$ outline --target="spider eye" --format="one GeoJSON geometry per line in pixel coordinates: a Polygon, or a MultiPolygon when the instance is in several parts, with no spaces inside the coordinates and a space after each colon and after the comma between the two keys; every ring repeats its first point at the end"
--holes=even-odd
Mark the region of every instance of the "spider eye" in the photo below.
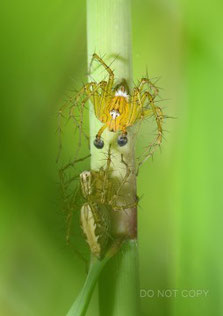
{"type": "Polygon", "coordinates": [[[128,140],[128,138],[124,135],[120,135],[118,138],[117,142],[120,147],[121,147],[127,144],[128,140]]]}
{"type": "Polygon", "coordinates": [[[97,138],[94,140],[94,144],[96,148],[101,149],[104,147],[104,141],[100,138],[95,137],[97,138]]]}

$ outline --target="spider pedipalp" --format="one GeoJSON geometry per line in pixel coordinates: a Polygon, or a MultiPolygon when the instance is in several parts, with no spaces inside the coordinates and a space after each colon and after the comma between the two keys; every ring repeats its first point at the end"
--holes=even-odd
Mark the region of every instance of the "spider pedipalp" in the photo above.
{"type": "Polygon", "coordinates": [[[121,147],[125,146],[127,144],[128,140],[127,136],[125,135],[120,135],[117,140],[118,145],[121,147]]]}
{"type": "Polygon", "coordinates": [[[95,141],[94,139],[94,144],[96,148],[101,149],[104,147],[104,141],[100,138],[96,136],[95,141]]]}

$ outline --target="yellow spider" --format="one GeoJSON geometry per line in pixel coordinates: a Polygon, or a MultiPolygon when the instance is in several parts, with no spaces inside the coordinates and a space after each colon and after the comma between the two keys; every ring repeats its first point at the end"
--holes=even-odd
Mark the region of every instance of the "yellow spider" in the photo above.
{"type": "Polygon", "coordinates": [[[103,148],[104,144],[103,140],[100,138],[103,132],[107,127],[110,132],[121,132],[117,140],[118,145],[122,146],[126,145],[128,141],[127,134],[127,128],[143,118],[154,116],[157,124],[158,132],[155,143],[152,145],[160,145],[162,141],[162,123],[163,115],[161,109],[154,104],[154,100],[158,94],[158,90],[150,80],[146,78],[141,79],[138,86],[133,89],[132,94],[129,94],[127,85],[125,79],[118,85],[114,86],[114,73],[96,53],[93,53],[92,62],[96,60],[103,66],[108,73],[108,80],[97,83],[95,82],[86,83],[76,96],[76,101],[85,96],[81,103],[83,107],[86,102],[90,99],[94,107],[94,111],[97,118],[104,124],[98,132],[94,141],[94,145],[99,149],[103,148]],[[147,83],[149,90],[145,89],[147,83]]]}

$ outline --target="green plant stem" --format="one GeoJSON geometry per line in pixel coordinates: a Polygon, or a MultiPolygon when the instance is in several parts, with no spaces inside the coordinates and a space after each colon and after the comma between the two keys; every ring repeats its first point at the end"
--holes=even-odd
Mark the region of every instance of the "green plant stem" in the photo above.
{"type": "MultiPolygon", "coordinates": [[[[122,79],[126,80],[130,88],[132,84],[132,68],[131,45],[131,25],[130,6],[131,2],[128,0],[87,0],[87,24],[88,46],[88,60],[90,64],[94,52],[98,53],[104,59],[107,64],[111,64],[111,67],[114,71],[116,83],[119,83],[122,79]]],[[[96,135],[102,124],[96,117],[92,106],[90,106],[90,132],[91,154],[91,170],[98,170],[102,167],[105,167],[109,144],[112,145],[112,157],[113,177],[118,177],[121,183],[126,174],[126,167],[121,160],[121,153],[126,163],[131,170],[131,174],[123,187],[121,195],[125,196],[125,200],[128,204],[132,204],[135,200],[136,194],[135,155],[135,137],[133,128],[128,129],[128,144],[122,147],[117,145],[117,141],[118,133],[114,133],[110,132],[106,129],[103,134],[104,148],[99,150],[93,144],[96,135]]],[[[132,238],[136,238],[137,225],[136,214],[136,208],[132,208],[122,212],[117,212],[115,220],[117,225],[113,225],[116,235],[123,235],[132,238]]],[[[103,67],[100,67],[89,76],[89,81],[92,81],[92,76],[97,83],[105,79],[107,72],[103,67]]]]}
{"type": "Polygon", "coordinates": [[[133,316],[139,315],[139,291],[138,268],[138,257],[137,244],[136,240],[128,240],[123,243],[121,248],[114,257],[111,258],[104,268],[100,276],[99,287],[100,311],[100,315],[113,316],[120,316],[124,315],[133,316]]]}
{"type": "Polygon", "coordinates": [[[86,280],[82,289],[80,293],[71,307],[67,314],[67,316],[84,316],[86,312],[93,292],[95,285],[102,270],[104,266],[109,259],[108,257],[107,257],[100,261],[95,258],[92,257],[91,263],[90,266],[86,280]]]}
{"type": "MultiPolygon", "coordinates": [[[[113,223],[112,232],[113,236],[120,237],[126,239],[121,249],[109,262],[104,268],[102,274],[99,278],[99,304],[101,315],[108,315],[112,316],[123,315],[139,315],[138,282],[137,247],[136,239],[137,237],[137,217],[136,206],[127,208],[123,211],[113,212],[113,223]]],[[[124,78],[127,82],[131,90],[132,82],[131,29],[131,0],[87,0],[87,26],[88,48],[88,57],[89,65],[92,58],[93,53],[98,53],[114,72],[117,84],[124,78]]],[[[121,182],[126,175],[126,164],[131,169],[131,173],[122,189],[121,194],[125,201],[130,204],[135,201],[136,197],[135,156],[134,154],[135,144],[135,137],[133,128],[128,130],[128,144],[122,147],[117,146],[117,133],[113,133],[106,130],[103,134],[103,138],[105,145],[103,149],[99,150],[92,145],[101,124],[94,114],[93,108],[91,105],[90,110],[91,164],[91,169],[98,170],[105,165],[109,145],[112,145],[112,176],[118,178],[121,182]],[[124,158],[125,164],[121,160],[121,154],[124,158]]],[[[89,81],[92,81],[92,77],[97,82],[105,80],[107,74],[103,67],[98,67],[89,77],[89,81]]]]}

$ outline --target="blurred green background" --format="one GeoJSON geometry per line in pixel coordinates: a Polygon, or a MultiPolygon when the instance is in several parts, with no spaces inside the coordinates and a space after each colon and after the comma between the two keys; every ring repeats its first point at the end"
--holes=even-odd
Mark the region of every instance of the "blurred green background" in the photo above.
{"type": "MultiPolygon", "coordinates": [[[[147,67],[150,77],[162,76],[158,85],[163,87],[162,96],[166,101],[162,103],[165,113],[177,118],[166,121],[165,141],[160,152],[156,153],[154,159],[144,165],[138,179],[138,195],[142,197],[139,210],[139,246],[141,289],[154,291],[154,297],[141,297],[143,315],[171,316],[188,315],[223,315],[223,271],[222,170],[223,153],[221,136],[223,111],[222,77],[223,67],[222,3],[216,0],[211,2],[175,0],[134,0],[132,11],[134,80],[141,78],[147,67]],[[207,290],[209,294],[196,297],[182,297],[181,290],[207,290]],[[178,290],[177,297],[158,297],[157,290],[178,290]]],[[[58,108],[71,84],[78,89],[86,78],[86,1],[78,0],[73,1],[51,0],[28,1],[7,1],[2,6],[1,93],[1,146],[0,257],[0,316],[64,315],[83,284],[86,274],[86,266],[74,250],[79,245],[67,246],[65,242],[65,219],[61,210],[56,161],[58,142],[56,133],[58,108]]],[[[96,292],[87,315],[97,315],[96,292]]]]}

